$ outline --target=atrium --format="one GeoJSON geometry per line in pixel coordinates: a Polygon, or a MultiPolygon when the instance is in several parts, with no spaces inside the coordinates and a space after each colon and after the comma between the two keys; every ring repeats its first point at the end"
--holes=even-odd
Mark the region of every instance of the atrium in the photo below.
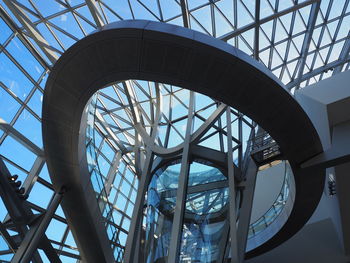
{"type": "Polygon", "coordinates": [[[193,263],[260,263],[301,262],[346,263],[350,261],[350,179],[348,174],[350,164],[350,0],[28,0],[0,0],[0,262],[40,262],[193,263]]]}

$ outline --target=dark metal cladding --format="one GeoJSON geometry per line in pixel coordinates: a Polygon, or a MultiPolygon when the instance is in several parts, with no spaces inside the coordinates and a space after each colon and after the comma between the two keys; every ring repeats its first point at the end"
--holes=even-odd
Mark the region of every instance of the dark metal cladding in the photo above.
{"type": "Polygon", "coordinates": [[[318,204],[324,185],[323,172],[319,170],[303,171],[299,168],[299,164],[322,151],[320,139],[308,116],[275,76],[261,64],[237,49],[219,40],[195,31],[169,24],[139,20],[132,20],[110,24],[79,41],[65,52],[53,67],[45,88],[42,118],[42,125],[45,151],[51,178],[57,190],[64,184],[68,189],[62,205],[84,259],[90,262],[113,262],[113,256],[108,245],[108,239],[103,227],[97,204],[89,179],[84,146],[85,129],[81,123],[84,107],[94,92],[113,82],[128,79],[137,79],[155,81],[180,86],[209,96],[230,105],[251,118],[264,128],[278,143],[284,155],[292,165],[295,178],[297,193],[294,207],[289,219],[283,228],[268,242],[248,253],[247,257],[255,256],[270,250],[294,235],[307,221],[318,204]]]}

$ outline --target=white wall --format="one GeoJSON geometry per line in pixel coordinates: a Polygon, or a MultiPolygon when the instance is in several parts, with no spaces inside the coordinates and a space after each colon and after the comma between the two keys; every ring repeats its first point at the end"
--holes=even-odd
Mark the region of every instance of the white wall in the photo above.
{"type": "Polygon", "coordinates": [[[255,191],[254,196],[252,212],[251,219],[251,224],[257,220],[264,214],[268,211],[277,198],[281,190],[283,184],[284,178],[285,166],[284,162],[279,164],[265,170],[258,172],[255,191]]]}

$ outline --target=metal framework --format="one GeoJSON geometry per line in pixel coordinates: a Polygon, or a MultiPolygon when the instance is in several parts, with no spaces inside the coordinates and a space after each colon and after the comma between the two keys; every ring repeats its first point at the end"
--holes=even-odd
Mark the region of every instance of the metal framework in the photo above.
{"type": "MultiPolygon", "coordinates": [[[[178,191],[173,194],[177,200],[181,200],[174,216],[172,244],[168,247],[175,249],[169,251],[169,255],[173,252],[175,262],[179,261],[178,254],[181,238],[181,233],[185,202],[187,190],[190,156],[194,155],[218,163],[222,162],[223,158],[228,160],[229,178],[234,178],[242,180],[242,175],[237,171],[231,171],[234,160],[240,167],[244,161],[243,148],[247,147],[246,142],[250,133],[255,131],[255,124],[238,112],[203,95],[183,90],[177,87],[164,84],[133,80],[125,83],[116,83],[99,91],[92,104],[91,116],[94,121],[91,125],[95,127],[90,135],[89,147],[98,157],[91,164],[96,163],[99,176],[105,188],[110,187],[118,189],[119,194],[122,198],[129,187],[123,188],[110,182],[120,176],[122,182],[130,182],[121,175],[115,173],[115,168],[109,170],[107,176],[102,170],[106,162],[115,167],[115,161],[111,162],[105,155],[103,148],[105,144],[118,152],[118,160],[135,174],[135,178],[140,177],[138,187],[131,191],[137,194],[135,199],[128,201],[134,208],[132,215],[123,214],[122,221],[127,220],[131,223],[129,229],[120,228],[116,229],[116,236],[122,233],[130,233],[126,242],[119,238],[120,245],[115,249],[126,246],[124,257],[125,262],[140,262],[139,253],[135,253],[139,248],[140,239],[145,226],[141,224],[144,213],[145,194],[152,175],[152,170],[159,166],[159,160],[153,160],[155,155],[165,155],[162,151],[167,149],[165,159],[181,158],[181,170],[178,191]],[[97,138],[107,138],[100,145],[96,145],[97,138]],[[137,151],[140,155],[141,163],[136,159],[137,151]],[[133,147],[138,139],[139,148],[133,147]],[[202,105],[198,103],[204,100],[208,103],[202,105]],[[200,145],[204,145],[210,148],[204,148],[200,145]],[[226,152],[231,152],[228,158],[226,152]],[[232,129],[236,135],[232,136],[232,129]],[[128,102],[135,106],[130,107],[128,102]],[[142,126],[138,125],[142,121],[142,126]],[[124,97],[127,102],[123,101],[124,97]]],[[[217,183],[215,185],[207,184],[193,191],[204,191],[224,187],[217,183]]],[[[116,196],[112,204],[116,209],[120,205],[116,196]]],[[[225,251],[227,242],[223,242],[221,251],[225,251]]],[[[236,209],[234,200],[232,209],[236,209]]],[[[124,170],[120,166],[118,170],[124,170]]],[[[229,189],[235,189],[234,185],[229,189]]],[[[102,191],[98,187],[97,192],[102,191]]]]}
{"type": "MultiPolygon", "coordinates": [[[[303,1],[257,0],[254,5],[250,2],[243,0],[204,1],[198,4],[188,0],[150,1],[121,1],[116,4],[102,0],[71,1],[63,0],[44,1],[45,4],[32,0],[24,1],[2,0],[0,5],[0,156],[12,174],[18,174],[23,183],[25,194],[29,195],[28,206],[39,214],[50,208],[49,203],[40,197],[40,192],[45,193],[46,200],[55,195],[46,168],[41,139],[41,110],[42,96],[46,80],[52,66],[62,53],[78,40],[104,25],[123,19],[148,19],[185,26],[206,33],[229,43],[260,61],[293,91],[350,68],[350,33],[349,29],[350,13],[349,0],[339,1],[307,0],[303,1]]],[[[148,183],[143,174],[152,166],[152,152],[160,153],[160,148],[171,149],[166,154],[174,147],[195,144],[203,146],[214,145],[215,150],[234,154],[227,160],[236,160],[239,168],[245,160],[244,155],[251,130],[255,127],[254,123],[242,114],[200,94],[192,94],[178,87],[157,83],[129,80],[122,83],[116,83],[100,91],[95,98],[93,129],[90,145],[95,154],[93,159],[102,178],[105,194],[100,197],[101,206],[113,234],[110,238],[115,249],[123,253],[129,232],[138,233],[140,239],[141,232],[133,222],[133,208],[142,206],[144,200],[137,200],[138,191],[148,183]],[[223,117],[224,111],[230,111],[232,116],[223,117]],[[232,132],[227,124],[232,122],[232,132]],[[188,119],[188,111],[194,115],[188,119]],[[190,121],[194,127],[190,131],[190,121]],[[190,105],[192,98],[196,103],[190,105]]],[[[79,252],[63,213],[58,208],[47,231],[49,241],[62,261],[80,259],[79,252]]],[[[10,262],[19,244],[8,232],[7,222],[12,218],[3,197],[0,202],[0,245],[0,260],[10,262]]],[[[47,257],[39,250],[35,254],[37,262],[45,261],[47,257]]],[[[180,224],[183,207],[180,207],[177,219],[180,224]]],[[[178,239],[174,238],[173,254],[178,246],[178,239]]],[[[139,212],[136,217],[141,223],[143,214],[139,212]]],[[[245,248],[238,248],[241,258],[245,248]]],[[[184,199],[184,192],[179,192],[179,198],[184,199]]],[[[230,234],[231,240],[235,240],[234,231],[230,234]]],[[[187,184],[184,175],[182,183],[187,184]]],[[[230,188],[234,187],[231,179],[230,188]]],[[[52,253],[49,260],[55,257],[52,253]]]]}

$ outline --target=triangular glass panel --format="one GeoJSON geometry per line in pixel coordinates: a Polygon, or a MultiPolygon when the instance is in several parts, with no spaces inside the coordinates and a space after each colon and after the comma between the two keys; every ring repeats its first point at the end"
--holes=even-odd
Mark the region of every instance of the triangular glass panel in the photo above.
{"type": "Polygon", "coordinates": [[[329,17],[329,20],[333,20],[332,19],[337,17],[341,15],[343,7],[344,7],[346,0],[336,0],[338,1],[333,1],[333,5],[332,5],[329,17]]]}
{"type": "Polygon", "coordinates": [[[174,147],[178,145],[183,142],[183,138],[181,138],[181,137],[177,131],[172,127],[171,126],[170,133],[168,147],[169,148],[174,147]]]}
{"type": "MultiPolygon", "coordinates": [[[[209,137],[203,141],[199,143],[199,145],[216,150],[220,151],[220,142],[219,133],[217,132],[214,134],[213,134],[209,137]]],[[[206,136],[205,134],[204,138],[206,136]]]]}
{"type": "Polygon", "coordinates": [[[272,37],[273,21],[270,21],[261,25],[261,26],[262,29],[270,40],[272,37]]]}
{"type": "Polygon", "coordinates": [[[268,49],[266,49],[263,51],[259,53],[259,58],[263,64],[267,67],[269,66],[268,63],[269,63],[270,49],[269,47],[268,49]]]}
{"type": "Polygon", "coordinates": [[[292,40],[294,43],[297,49],[298,57],[301,52],[302,47],[304,38],[304,35],[299,35],[295,37],[292,40]]]}
{"type": "Polygon", "coordinates": [[[319,51],[321,56],[322,56],[323,60],[325,60],[327,58],[330,47],[328,45],[328,47],[320,49],[319,51]]]}
{"type": "MultiPolygon", "coordinates": [[[[266,32],[260,27],[259,30],[259,42],[260,50],[265,48],[271,45],[271,41],[268,36],[266,32]]],[[[252,30],[254,30],[253,28],[252,30]]]]}
{"type": "Polygon", "coordinates": [[[275,42],[277,42],[281,40],[286,39],[288,38],[288,34],[285,30],[280,21],[277,18],[276,31],[275,38],[275,42]]]}
{"type": "Polygon", "coordinates": [[[274,10],[272,9],[270,3],[268,3],[272,1],[265,0],[261,0],[260,5],[260,18],[264,18],[270,16],[274,14],[274,10]]]}
{"type": "Polygon", "coordinates": [[[329,59],[328,63],[331,62],[332,62],[339,59],[339,55],[340,55],[342,49],[345,42],[346,41],[343,41],[339,42],[335,44],[334,45],[329,59]]]}
{"type": "Polygon", "coordinates": [[[232,26],[223,15],[215,6],[214,8],[215,20],[215,24],[216,36],[221,36],[228,33],[233,31],[234,30],[232,26]]]}
{"type": "Polygon", "coordinates": [[[66,13],[62,14],[61,15],[50,20],[54,25],[60,28],[65,31],[72,36],[74,36],[69,38],[75,39],[73,37],[74,37],[80,39],[85,36],[83,34],[83,33],[81,30],[72,14],[69,12],[66,13]]]}
{"type": "Polygon", "coordinates": [[[238,23],[238,27],[241,27],[254,22],[254,20],[247,10],[242,4],[240,1],[237,1],[237,8],[238,20],[237,18],[238,23]]]}
{"type": "Polygon", "coordinates": [[[181,8],[179,4],[176,1],[172,0],[161,0],[160,2],[163,18],[164,20],[169,19],[178,15],[181,14],[181,8]]]}
{"type": "Polygon", "coordinates": [[[313,68],[318,68],[325,65],[324,64],[324,63],[321,58],[319,54],[318,53],[317,51],[317,55],[315,63],[313,68]]]}
{"type": "Polygon", "coordinates": [[[222,1],[217,1],[215,4],[217,7],[221,12],[231,23],[234,27],[234,8],[233,1],[231,0],[220,0],[222,1]]]}
{"type": "Polygon", "coordinates": [[[341,23],[341,25],[339,29],[338,36],[337,34],[336,40],[343,39],[341,38],[347,37],[349,30],[348,25],[350,25],[350,16],[348,15],[345,17],[344,17],[341,23]]]}
{"type": "Polygon", "coordinates": [[[277,66],[282,64],[283,62],[283,61],[280,56],[276,51],[275,49],[273,52],[272,67],[273,68],[277,67],[277,66]]]}
{"type": "Polygon", "coordinates": [[[311,9],[311,5],[309,5],[304,7],[300,9],[299,10],[299,11],[302,17],[306,24],[308,23],[309,18],[311,14],[310,13],[311,9]]]}
{"type": "Polygon", "coordinates": [[[291,25],[291,24],[293,13],[288,13],[288,14],[281,16],[280,19],[282,23],[289,33],[291,25]]]}
{"type": "MultiPolygon", "coordinates": [[[[105,4],[115,12],[123,19],[133,19],[132,13],[130,9],[129,4],[127,0],[118,0],[118,4],[116,7],[116,2],[112,0],[103,0],[104,4],[105,4]],[[120,8],[115,8],[118,6],[120,8]]],[[[147,1],[147,3],[152,3],[156,1],[154,1],[147,1]]]]}
{"type": "Polygon", "coordinates": [[[305,30],[306,29],[303,21],[301,18],[300,14],[297,12],[295,17],[295,21],[294,25],[293,34],[297,34],[305,30]]]}
{"type": "Polygon", "coordinates": [[[251,56],[253,52],[252,48],[251,48],[247,42],[243,37],[244,36],[240,36],[238,39],[239,43],[239,49],[240,49],[244,52],[251,56]]]}
{"type": "Polygon", "coordinates": [[[212,35],[213,32],[212,27],[212,19],[210,7],[211,6],[207,5],[203,7],[198,9],[199,10],[194,11],[191,13],[192,15],[203,28],[212,35]]]}
{"type": "Polygon", "coordinates": [[[275,46],[275,48],[282,57],[285,57],[285,53],[287,52],[287,41],[283,41],[283,42],[275,46]]]}

